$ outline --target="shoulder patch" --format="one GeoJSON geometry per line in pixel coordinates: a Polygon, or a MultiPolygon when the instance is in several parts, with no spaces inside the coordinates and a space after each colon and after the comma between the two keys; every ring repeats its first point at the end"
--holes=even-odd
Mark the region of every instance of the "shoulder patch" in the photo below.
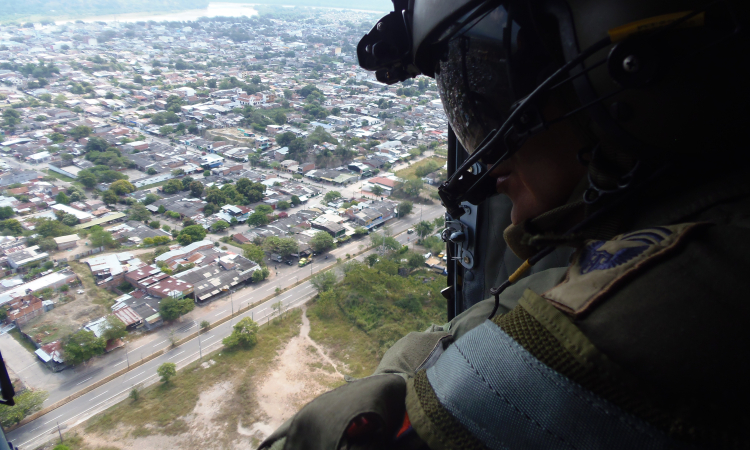
{"type": "Polygon", "coordinates": [[[563,281],[553,288],[541,295],[564,312],[575,315],[583,314],[614,289],[644,268],[654,263],[675,249],[691,231],[704,224],[689,223],[683,224],[650,228],[619,235],[608,241],[589,241],[576,253],[563,281]]]}

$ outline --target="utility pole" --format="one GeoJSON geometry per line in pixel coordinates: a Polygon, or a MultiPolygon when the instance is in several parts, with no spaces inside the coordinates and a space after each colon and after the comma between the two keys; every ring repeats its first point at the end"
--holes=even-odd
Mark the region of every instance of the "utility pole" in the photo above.
{"type": "Polygon", "coordinates": [[[199,334],[198,338],[199,336],[199,353],[200,359],[202,359],[202,355],[201,338],[199,334]]]}
{"type": "Polygon", "coordinates": [[[61,443],[63,443],[63,439],[60,428],[59,423],[59,421],[56,421],[58,431],[61,443]]]}
{"type": "Polygon", "coordinates": [[[126,352],[126,359],[128,367],[129,369],[129,360],[127,346],[125,350],[126,352]]]}

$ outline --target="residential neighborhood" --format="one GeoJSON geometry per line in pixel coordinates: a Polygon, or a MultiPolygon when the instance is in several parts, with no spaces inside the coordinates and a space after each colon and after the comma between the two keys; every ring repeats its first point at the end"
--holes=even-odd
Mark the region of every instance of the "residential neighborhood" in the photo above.
{"type": "MultiPolygon", "coordinates": [[[[187,22],[104,22],[30,23],[0,28],[0,331],[33,355],[51,395],[48,404],[66,397],[64,384],[89,365],[109,374],[131,348],[158,347],[216,321],[216,317],[270,298],[325,270],[378,246],[377,236],[393,250],[415,245],[405,231],[423,221],[436,234],[442,212],[436,186],[446,179],[447,120],[434,81],[423,77],[398,87],[385,85],[356,64],[355,46],[375,15],[366,11],[296,8],[246,17],[216,17],[187,22]],[[391,238],[392,230],[404,236],[391,238]]],[[[436,276],[446,273],[443,254],[416,263],[436,276]]],[[[38,388],[17,366],[10,362],[11,379],[21,388],[38,388]]],[[[438,234],[429,236],[435,249],[442,245],[438,234]]]]}

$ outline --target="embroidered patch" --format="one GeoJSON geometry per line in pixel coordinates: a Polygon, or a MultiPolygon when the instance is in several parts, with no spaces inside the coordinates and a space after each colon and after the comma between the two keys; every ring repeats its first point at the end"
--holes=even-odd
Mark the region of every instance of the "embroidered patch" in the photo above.
{"type": "Polygon", "coordinates": [[[689,223],[677,225],[651,228],[620,235],[608,241],[590,241],[576,254],[563,282],[543,294],[544,298],[563,311],[575,315],[583,313],[614,289],[617,285],[635,272],[677,247],[686,234],[700,224],[689,223]]]}

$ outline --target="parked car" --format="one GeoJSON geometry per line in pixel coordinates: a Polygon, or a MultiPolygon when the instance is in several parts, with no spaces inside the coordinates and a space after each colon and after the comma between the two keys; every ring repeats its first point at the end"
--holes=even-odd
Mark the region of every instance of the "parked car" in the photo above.
{"type": "Polygon", "coordinates": [[[293,261],[289,260],[285,261],[285,263],[286,265],[291,266],[293,265],[293,261]]]}
{"type": "Polygon", "coordinates": [[[412,228],[410,228],[407,230],[407,234],[412,234],[416,231],[412,228]]]}

